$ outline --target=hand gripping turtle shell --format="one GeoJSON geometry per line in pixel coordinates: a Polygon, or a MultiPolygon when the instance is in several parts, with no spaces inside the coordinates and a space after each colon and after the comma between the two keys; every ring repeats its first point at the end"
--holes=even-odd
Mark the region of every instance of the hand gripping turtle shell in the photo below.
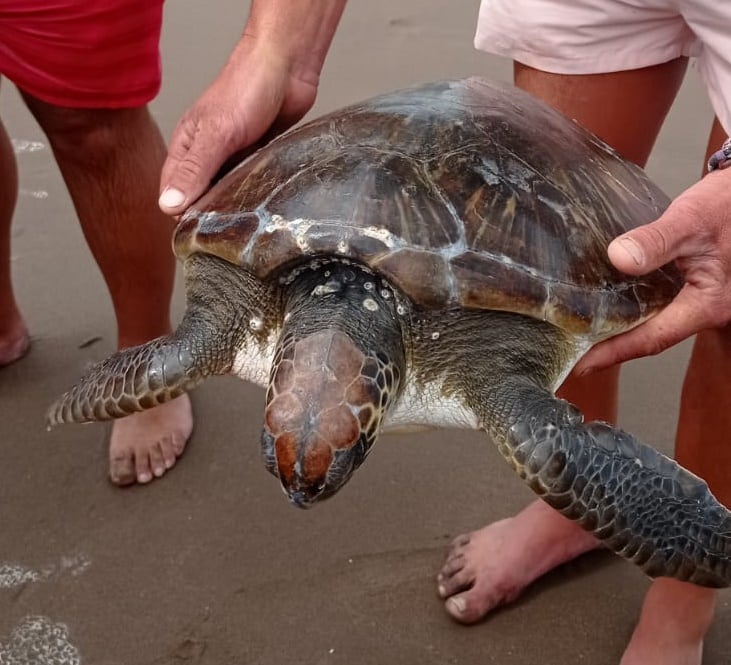
{"type": "Polygon", "coordinates": [[[589,133],[522,91],[475,78],[435,83],[386,95],[337,111],[283,135],[240,164],[185,214],[175,233],[174,250],[184,265],[188,309],[172,335],[118,353],[95,367],[50,409],[50,424],[116,418],[157,405],[190,390],[210,375],[230,373],[267,387],[262,443],[264,461],[294,504],[303,508],[338,491],[364,460],[382,430],[425,426],[481,428],[491,436],[508,462],[540,497],[653,576],[663,575],[714,587],[731,583],[731,514],[714,499],[704,482],[631,435],[604,423],[584,423],[578,409],[553,395],[576,361],[595,343],[637,325],[669,302],[681,286],[679,275],[669,267],[638,279],[620,275],[605,258],[610,239],[659,215],[668,201],[643,173],[589,133]]]}

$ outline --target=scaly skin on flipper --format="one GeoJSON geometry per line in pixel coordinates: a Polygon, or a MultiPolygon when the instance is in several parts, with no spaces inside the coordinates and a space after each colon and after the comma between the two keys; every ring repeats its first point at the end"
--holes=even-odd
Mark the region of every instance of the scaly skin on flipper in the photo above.
{"type": "Polygon", "coordinates": [[[126,416],[171,400],[195,387],[208,374],[203,367],[199,367],[191,350],[174,338],[162,337],[144,345],[122,350],[89,370],[81,380],[50,407],[46,420],[50,426],[68,422],[78,423],[107,420],[126,416]]]}
{"type": "Polygon", "coordinates": [[[524,417],[510,427],[507,437],[498,442],[498,447],[518,473],[547,503],[592,533],[610,549],[633,562],[652,577],[665,576],[707,587],[723,587],[731,585],[731,513],[712,496],[706,483],[654,449],[641,443],[631,435],[604,423],[583,423],[580,412],[568,403],[536,390],[525,389],[521,398],[524,417]]]}
{"type": "MultiPolygon", "coordinates": [[[[89,369],[78,383],[51,406],[47,414],[48,426],[69,422],[88,422],[123,417],[173,399],[195,387],[208,376],[230,372],[236,351],[253,338],[247,324],[252,312],[248,298],[257,298],[276,310],[275,298],[269,297],[263,286],[244,271],[216,257],[197,255],[186,260],[187,310],[175,333],[138,346],[120,351],[89,369]]],[[[273,315],[262,308],[258,313],[266,321],[273,315]]]]}
{"type": "MultiPolygon", "coordinates": [[[[584,423],[580,410],[552,393],[571,365],[573,340],[551,324],[519,316],[493,313],[480,326],[478,317],[460,332],[470,332],[478,343],[456,349],[449,366],[450,380],[463,394],[509,464],[540,498],[601,540],[611,550],[633,562],[651,576],[665,576],[709,587],[731,586],[731,513],[712,496],[705,482],[629,434],[602,422],[584,423]]],[[[460,325],[469,323],[467,316],[460,325]]]]}

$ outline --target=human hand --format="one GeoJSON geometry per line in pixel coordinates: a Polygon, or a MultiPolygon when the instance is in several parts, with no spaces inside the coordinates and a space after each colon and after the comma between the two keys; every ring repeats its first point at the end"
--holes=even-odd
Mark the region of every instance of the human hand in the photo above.
{"type": "Polygon", "coordinates": [[[686,282],[678,295],[665,309],[633,330],[598,344],[577,364],[576,372],[580,375],[634,358],[656,354],[702,330],[727,325],[731,320],[731,168],[710,173],[676,198],[658,220],[619,236],[608,247],[609,260],[621,271],[633,275],[642,275],[674,260],[686,282]]]}
{"type": "Polygon", "coordinates": [[[181,118],[172,135],[166,160],[162,169],[160,207],[167,214],[180,214],[208,188],[212,179],[223,163],[233,155],[247,148],[254,150],[262,137],[270,138],[288,128],[302,118],[315,102],[319,72],[311,73],[297,68],[276,50],[276,44],[254,43],[244,37],[232,54],[223,71],[181,118]]]}
{"type": "Polygon", "coordinates": [[[174,215],[181,213],[207,189],[213,177],[225,161],[235,154],[240,157],[245,149],[251,151],[262,138],[268,138],[288,128],[302,118],[314,103],[321,69],[345,5],[345,0],[302,0],[293,4],[290,0],[252,0],[244,33],[220,75],[184,115],[173,133],[166,161],[162,168],[160,206],[163,212],[174,215]]]}

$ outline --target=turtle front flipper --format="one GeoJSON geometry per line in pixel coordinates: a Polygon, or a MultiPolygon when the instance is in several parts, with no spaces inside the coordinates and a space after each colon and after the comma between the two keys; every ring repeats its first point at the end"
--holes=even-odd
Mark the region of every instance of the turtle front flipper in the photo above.
{"type": "Polygon", "coordinates": [[[501,452],[518,473],[538,495],[550,505],[591,532],[610,549],[633,562],[651,576],[666,576],[708,587],[721,587],[731,585],[731,513],[714,498],[705,482],[653,448],[643,444],[630,434],[605,423],[584,423],[579,409],[524,380],[505,385],[510,405],[506,418],[493,434],[501,452]]]}
{"type": "Polygon", "coordinates": [[[246,324],[252,311],[248,304],[254,292],[263,287],[247,273],[216,257],[194,255],[186,260],[187,307],[181,323],[173,334],[158,338],[142,345],[122,350],[90,368],[78,383],[56,401],[49,409],[46,419],[49,425],[71,422],[90,422],[123,417],[168,401],[192,389],[208,376],[230,372],[237,352],[247,344],[254,342],[246,324]]]}
{"type": "MultiPolygon", "coordinates": [[[[731,586],[731,514],[710,492],[705,482],[650,446],[645,445],[630,434],[602,422],[585,423],[579,409],[552,394],[581,352],[572,336],[546,322],[504,312],[484,312],[461,317],[459,335],[470,335],[478,343],[457,348],[453,343],[451,360],[443,366],[448,374],[447,387],[460,392],[506,460],[543,500],[601,540],[608,548],[638,565],[650,576],[666,576],[710,587],[731,586]]],[[[438,341],[447,344],[447,333],[438,341]]]]}
{"type": "Polygon", "coordinates": [[[207,374],[205,367],[201,366],[191,348],[173,337],[162,337],[143,345],[122,350],[94,366],[68,391],[49,408],[47,419],[49,425],[73,422],[80,423],[106,420],[123,417],[155,406],[171,400],[199,384],[207,374]]]}

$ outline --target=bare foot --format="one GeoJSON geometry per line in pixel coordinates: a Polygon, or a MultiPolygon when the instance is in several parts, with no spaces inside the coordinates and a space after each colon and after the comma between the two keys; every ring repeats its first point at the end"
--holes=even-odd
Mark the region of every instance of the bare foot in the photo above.
{"type": "Polygon", "coordinates": [[[654,581],[645,598],[639,621],[621,661],[620,665],[701,665],[704,637],[713,619],[716,594],[713,589],[704,588],[667,578],[659,578],[654,581]]]}
{"type": "Polygon", "coordinates": [[[600,545],[595,538],[540,500],[536,500],[514,517],[496,522],[474,532],[457,537],[452,544],[445,563],[437,577],[439,595],[444,599],[447,612],[456,620],[463,623],[473,623],[481,619],[491,610],[516,599],[525,588],[545,572],[600,545]]]}
{"type": "Polygon", "coordinates": [[[171,401],[145,411],[128,416],[114,422],[110,441],[109,455],[110,463],[109,470],[111,481],[120,486],[136,483],[148,483],[154,478],[161,476],[174,465],[178,457],[182,454],[193,427],[192,410],[188,395],[183,395],[171,401]]]}
{"type": "Polygon", "coordinates": [[[24,356],[28,351],[30,344],[30,338],[25,323],[18,312],[9,322],[3,322],[2,331],[0,331],[0,367],[11,364],[24,356]]]}

